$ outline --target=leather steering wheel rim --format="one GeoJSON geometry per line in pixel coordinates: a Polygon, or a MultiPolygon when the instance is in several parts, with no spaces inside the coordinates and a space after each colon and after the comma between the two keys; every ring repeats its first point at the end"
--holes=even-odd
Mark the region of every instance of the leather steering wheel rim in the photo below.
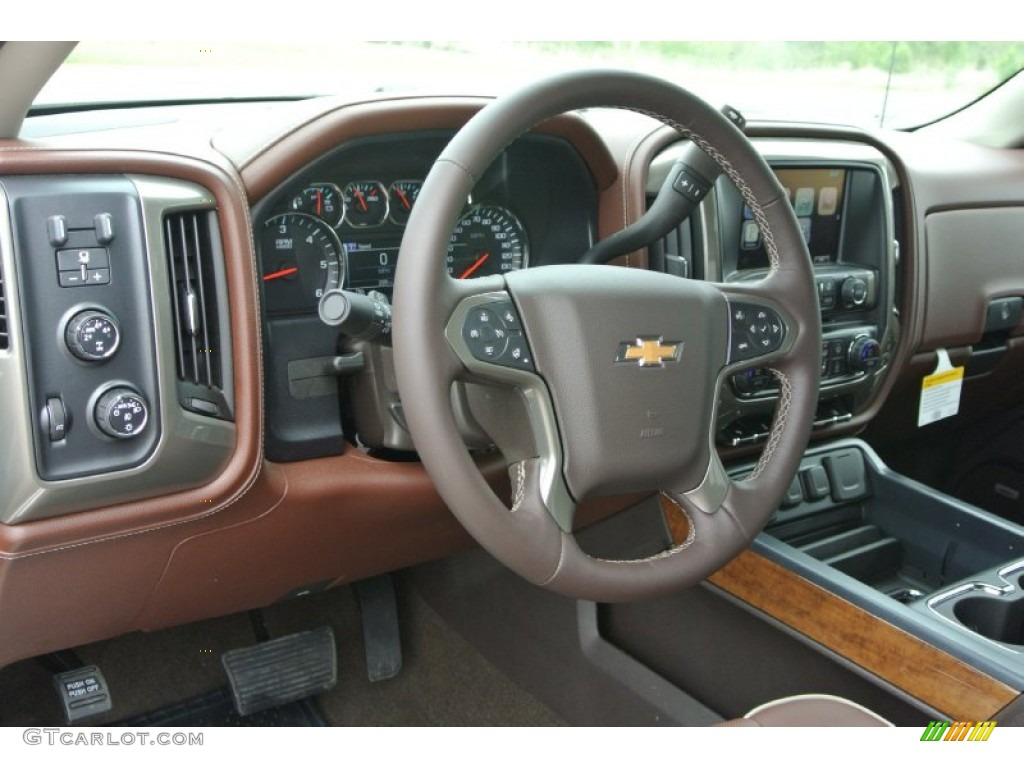
{"type": "MultiPolygon", "coordinates": [[[[820,317],[813,268],[789,200],[770,169],[743,134],[713,108],[679,86],[640,74],[598,70],[550,78],[495,101],[474,116],[446,147],[428,175],[408,223],[396,275],[393,331],[396,376],[408,425],[422,461],[448,507],[478,543],[527,580],[575,598],[611,601],[645,598],[696,583],[742,551],[764,526],[795,474],[811,430],[820,376],[820,317]],[[704,301],[702,312],[716,317],[707,325],[728,324],[727,310],[737,298],[776,308],[784,320],[785,340],[777,352],[755,363],[770,369],[779,382],[780,396],[769,438],[754,471],[744,480],[729,480],[713,448],[714,417],[701,420],[699,459],[689,473],[673,475],[653,491],[666,489],[690,518],[688,541],[646,560],[606,561],[583,554],[558,508],[576,501],[566,489],[580,488],[581,471],[569,467],[558,444],[545,453],[542,443],[564,443],[563,449],[577,450],[566,442],[565,399],[559,407],[551,370],[560,364],[550,354],[536,375],[477,365],[458,341],[458,323],[486,297],[511,297],[520,312],[530,309],[530,283],[607,282],[612,273],[579,270],[625,270],[613,273],[638,295],[687,289],[687,301],[704,301]],[[736,185],[759,226],[771,264],[767,277],[753,284],[692,285],[695,281],[608,266],[542,267],[539,275],[452,281],[443,265],[454,222],[457,220],[473,184],[508,144],[547,118],[576,108],[614,106],[657,117],[707,153],[736,185]],[[527,454],[510,461],[514,500],[510,510],[480,476],[459,434],[451,404],[453,382],[472,377],[482,369],[515,389],[536,421],[538,458],[527,454]]],[[[714,398],[725,377],[745,366],[726,358],[728,351],[707,364],[709,398],[714,398]]],[[[542,312],[523,317],[530,344],[541,343],[542,312]]]]}

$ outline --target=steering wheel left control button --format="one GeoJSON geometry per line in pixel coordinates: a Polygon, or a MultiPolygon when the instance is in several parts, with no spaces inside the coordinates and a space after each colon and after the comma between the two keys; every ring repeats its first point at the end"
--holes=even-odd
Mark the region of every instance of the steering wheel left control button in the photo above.
{"type": "Polygon", "coordinates": [[[512,302],[492,302],[475,308],[468,313],[462,329],[463,339],[474,359],[503,366],[533,371],[532,356],[521,329],[521,324],[512,302]]]}
{"type": "Polygon", "coordinates": [[[469,313],[463,327],[463,337],[473,356],[479,360],[489,362],[497,362],[504,353],[508,342],[508,330],[497,312],[489,305],[476,308],[469,313]]]}

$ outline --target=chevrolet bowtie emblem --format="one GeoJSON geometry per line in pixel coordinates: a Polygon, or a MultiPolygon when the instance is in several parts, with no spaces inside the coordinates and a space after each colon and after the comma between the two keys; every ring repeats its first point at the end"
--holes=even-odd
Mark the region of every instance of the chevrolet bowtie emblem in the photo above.
{"type": "Polygon", "coordinates": [[[665,362],[676,362],[680,360],[684,344],[680,342],[664,342],[663,336],[655,338],[637,338],[635,343],[623,342],[619,346],[615,361],[621,363],[636,362],[639,367],[649,367],[653,366],[664,367],[665,362]]]}

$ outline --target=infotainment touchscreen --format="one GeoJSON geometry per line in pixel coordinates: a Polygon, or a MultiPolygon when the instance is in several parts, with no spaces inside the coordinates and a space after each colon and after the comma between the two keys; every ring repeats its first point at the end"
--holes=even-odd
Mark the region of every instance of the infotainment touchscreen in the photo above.
{"type": "MultiPolygon", "coordinates": [[[[834,168],[776,168],[775,172],[783,187],[794,210],[813,262],[817,264],[835,263],[838,256],[847,170],[834,168]]],[[[745,207],[741,224],[737,270],[766,269],[768,262],[761,232],[749,209],[745,207]]]]}

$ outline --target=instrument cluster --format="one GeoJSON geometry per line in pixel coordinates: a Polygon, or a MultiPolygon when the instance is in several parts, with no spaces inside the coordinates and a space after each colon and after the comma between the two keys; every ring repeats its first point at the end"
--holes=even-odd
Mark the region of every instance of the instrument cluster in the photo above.
{"type": "MultiPolygon", "coordinates": [[[[328,289],[343,288],[359,291],[389,291],[393,286],[402,235],[423,184],[421,179],[397,179],[387,184],[373,179],[356,179],[340,185],[333,182],[312,182],[290,192],[284,197],[288,210],[266,218],[258,237],[266,312],[273,314],[295,314],[315,311],[320,298],[328,289]]],[[[446,259],[447,272],[456,280],[491,275],[527,267],[529,258],[528,233],[516,214],[503,204],[470,202],[454,227],[446,259]]]]}

